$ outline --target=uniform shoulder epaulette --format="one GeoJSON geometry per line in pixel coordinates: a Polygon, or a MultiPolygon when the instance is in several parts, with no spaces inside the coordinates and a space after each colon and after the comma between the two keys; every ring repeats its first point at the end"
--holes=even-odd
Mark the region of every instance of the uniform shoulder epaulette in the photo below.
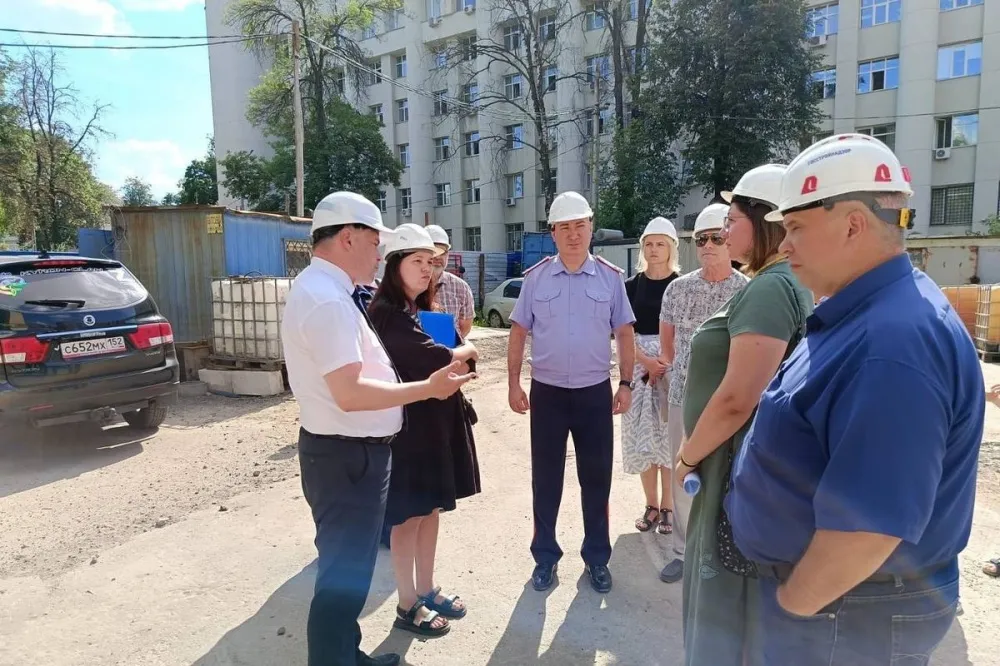
{"type": "Polygon", "coordinates": [[[601,256],[595,254],[595,260],[608,267],[611,268],[621,274],[624,274],[625,270],[601,256]]]}
{"type": "Polygon", "coordinates": [[[523,275],[526,276],[526,275],[540,266],[552,260],[553,260],[554,256],[547,256],[533,265],[523,271],[523,275]]]}

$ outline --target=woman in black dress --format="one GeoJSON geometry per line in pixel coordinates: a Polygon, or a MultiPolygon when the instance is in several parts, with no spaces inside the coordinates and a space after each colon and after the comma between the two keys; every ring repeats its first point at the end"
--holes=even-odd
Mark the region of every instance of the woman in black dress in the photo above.
{"type": "MultiPolygon", "coordinates": [[[[480,493],[480,477],[472,429],[472,411],[461,391],[445,400],[428,400],[406,406],[406,426],[392,443],[392,469],[385,520],[391,525],[391,555],[399,597],[395,627],[426,636],[441,636],[450,629],[447,618],[460,618],[466,614],[465,604],[454,595],[444,595],[434,582],[434,563],[439,527],[439,512],[456,509],[456,500],[480,493]]],[[[403,382],[426,380],[433,372],[458,360],[466,365],[477,359],[475,346],[457,339],[458,345],[453,349],[435,342],[421,328],[417,312],[433,309],[432,258],[440,253],[423,227],[404,223],[386,242],[386,272],[368,311],[374,327],[403,382]]]]}

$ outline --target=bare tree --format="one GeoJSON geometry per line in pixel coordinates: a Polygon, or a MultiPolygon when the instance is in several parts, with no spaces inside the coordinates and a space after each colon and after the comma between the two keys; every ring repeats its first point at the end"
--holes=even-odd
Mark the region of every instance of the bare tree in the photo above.
{"type": "Polygon", "coordinates": [[[608,54],[611,60],[613,75],[611,85],[615,108],[616,127],[621,130],[627,121],[625,109],[627,94],[632,116],[638,115],[638,110],[647,40],[648,24],[653,0],[601,0],[593,5],[593,11],[605,24],[608,46],[608,54]],[[634,43],[630,46],[628,42],[630,22],[636,22],[634,43]]]}
{"type": "Polygon", "coordinates": [[[522,147],[532,150],[537,156],[547,211],[556,193],[556,184],[552,177],[557,148],[557,137],[562,126],[577,124],[580,114],[572,112],[556,113],[554,93],[561,81],[578,85],[586,79],[575,67],[569,72],[559,71],[559,61],[566,44],[558,35],[578,17],[567,0],[489,0],[478,7],[491,12],[491,31],[485,35],[470,36],[444,48],[440,54],[447,59],[447,71],[458,71],[463,88],[457,106],[457,113],[483,112],[501,120],[509,119],[504,132],[493,136],[481,136],[479,141],[492,141],[499,147],[493,171],[503,173],[508,151],[522,147]],[[516,130],[518,125],[531,127],[531,133],[516,130]]]}

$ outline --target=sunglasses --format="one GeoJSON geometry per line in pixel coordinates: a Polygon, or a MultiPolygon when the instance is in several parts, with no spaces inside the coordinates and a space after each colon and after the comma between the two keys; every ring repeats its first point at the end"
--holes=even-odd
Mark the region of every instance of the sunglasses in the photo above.
{"type": "Polygon", "coordinates": [[[713,245],[720,246],[725,243],[725,238],[720,234],[712,234],[710,235],[701,235],[695,238],[695,245],[700,248],[706,246],[710,239],[713,245]]]}

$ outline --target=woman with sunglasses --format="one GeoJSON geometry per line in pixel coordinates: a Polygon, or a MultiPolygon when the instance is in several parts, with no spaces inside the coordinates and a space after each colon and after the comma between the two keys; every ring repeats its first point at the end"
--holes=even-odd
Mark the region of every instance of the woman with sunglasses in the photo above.
{"type": "MultiPolygon", "coordinates": [[[[696,329],[747,284],[748,278],[731,267],[730,255],[721,231],[730,207],[725,204],[711,204],[698,215],[694,226],[693,237],[700,268],[673,281],[665,290],[659,306],[659,320],[660,362],[670,369],[670,378],[665,401],[668,443],[670,448],[671,471],[684,436],[682,404],[690,354],[690,340],[696,329]]],[[[671,549],[667,564],[659,574],[664,583],[674,583],[681,579],[684,567],[686,533],[692,498],[679,490],[673,493],[674,522],[671,549]]]]}
{"type": "Polygon", "coordinates": [[[763,391],[800,338],[813,305],[813,295],[798,282],[778,248],[786,233],[780,224],[766,221],[764,216],[776,208],[785,165],[765,165],[746,172],[732,192],[721,195],[731,204],[722,233],[732,257],[744,264],[744,272],[751,278],[744,288],[698,327],[693,336],[682,408],[685,439],[674,459],[677,482],[696,469],[703,485],[694,497],[688,525],[683,579],[684,621],[686,665],[757,666],[763,663],[757,629],[758,585],[754,568],[733,545],[731,529],[722,507],[729,483],[731,461],[741,445],[763,391]]]}

